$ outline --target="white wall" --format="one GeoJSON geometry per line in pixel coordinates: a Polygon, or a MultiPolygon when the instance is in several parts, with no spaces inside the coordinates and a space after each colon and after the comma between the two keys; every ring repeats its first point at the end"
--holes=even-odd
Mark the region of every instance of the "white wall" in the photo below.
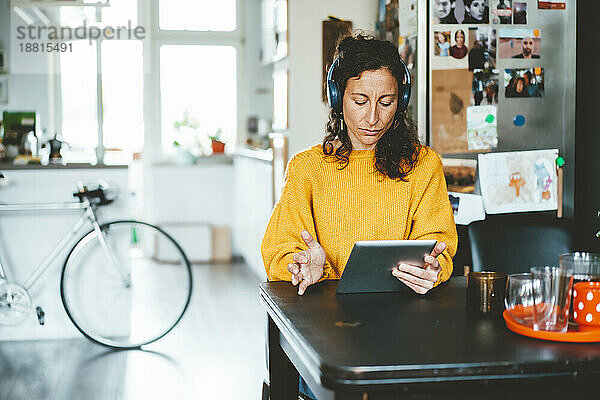
{"type": "Polygon", "coordinates": [[[288,0],[289,26],[289,137],[290,155],[313,145],[321,142],[324,136],[324,127],[327,120],[328,109],[321,99],[322,81],[322,21],[327,20],[329,15],[353,22],[353,29],[361,29],[372,33],[377,15],[377,0],[301,0],[288,0]]]}
{"type": "MultiPolygon", "coordinates": [[[[36,111],[38,114],[37,126],[40,133],[45,127],[50,135],[55,129],[54,122],[54,117],[50,115],[52,108],[52,101],[51,86],[54,78],[48,65],[48,73],[27,74],[17,73],[22,69],[18,68],[19,60],[19,54],[11,53],[11,26],[20,25],[26,25],[20,17],[10,10],[10,0],[0,0],[0,48],[5,51],[5,60],[7,72],[9,75],[9,100],[8,104],[0,104],[0,120],[2,111],[36,111]],[[11,70],[11,64],[18,66],[14,70],[11,70]]],[[[38,71],[41,67],[37,66],[38,71]]],[[[46,56],[46,62],[49,62],[46,56]]]]}

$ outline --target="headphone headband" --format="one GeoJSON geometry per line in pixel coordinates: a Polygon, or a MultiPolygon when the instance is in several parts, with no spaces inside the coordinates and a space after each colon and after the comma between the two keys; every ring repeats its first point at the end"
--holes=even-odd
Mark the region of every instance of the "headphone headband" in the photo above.
{"type": "MultiPolygon", "coordinates": [[[[327,78],[327,95],[329,106],[333,109],[340,112],[342,111],[342,93],[340,93],[340,87],[333,77],[334,72],[340,61],[340,56],[338,55],[333,62],[328,71],[327,78]]],[[[407,109],[411,93],[411,79],[409,71],[404,62],[400,58],[400,62],[403,68],[404,76],[403,82],[398,82],[399,90],[398,112],[402,112],[407,109]]]]}
{"type": "Polygon", "coordinates": [[[340,99],[339,91],[339,87],[337,83],[333,78],[333,76],[335,69],[339,63],[340,58],[338,54],[328,71],[327,78],[327,95],[329,106],[333,109],[341,111],[341,105],[342,99],[340,99]]]}

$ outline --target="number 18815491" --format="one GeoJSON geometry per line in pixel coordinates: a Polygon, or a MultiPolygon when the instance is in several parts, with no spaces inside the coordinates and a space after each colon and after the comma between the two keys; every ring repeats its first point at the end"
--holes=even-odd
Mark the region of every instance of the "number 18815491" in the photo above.
{"type": "Polygon", "coordinates": [[[19,46],[21,52],[32,53],[69,52],[72,52],[73,48],[72,43],[46,43],[29,42],[25,43],[20,43],[19,46]]]}

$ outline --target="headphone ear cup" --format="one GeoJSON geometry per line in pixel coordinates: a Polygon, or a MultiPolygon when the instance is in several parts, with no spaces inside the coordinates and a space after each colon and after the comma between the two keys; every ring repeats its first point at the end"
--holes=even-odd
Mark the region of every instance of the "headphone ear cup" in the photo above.
{"type": "Polygon", "coordinates": [[[333,109],[337,111],[341,111],[342,107],[341,101],[342,103],[341,94],[337,82],[333,79],[333,75],[336,67],[339,63],[339,55],[334,61],[330,67],[327,76],[327,95],[329,106],[333,109]]]}
{"type": "Polygon", "coordinates": [[[328,81],[327,86],[328,103],[331,108],[337,111],[340,111],[341,107],[341,103],[339,94],[339,90],[336,82],[331,80],[332,81],[328,81]]]}
{"type": "Polygon", "coordinates": [[[402,112],[406,110],[409,104],[411,93],[411,80],[409,71],[405,64],[401,61],[404,70],[404,74],[405,78],[402,84],[402,92],[399,97],[399,104],[398,102],[399,111],[402,112]]]}

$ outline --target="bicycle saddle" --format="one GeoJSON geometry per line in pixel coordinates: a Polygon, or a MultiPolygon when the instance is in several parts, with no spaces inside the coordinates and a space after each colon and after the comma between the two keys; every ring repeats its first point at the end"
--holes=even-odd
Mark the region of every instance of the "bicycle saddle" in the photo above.
{"type": "Polygon", "coordinates": [[[99,206],[110,204],[118,198],[118,188],[110,185],[106,181],[98,180],[100,181],[86,182],[79,182],[78,184],[77,191],[73,193],[73,197],[78,198],[80,202],[86,197],[91,204],[99,206]]]}

